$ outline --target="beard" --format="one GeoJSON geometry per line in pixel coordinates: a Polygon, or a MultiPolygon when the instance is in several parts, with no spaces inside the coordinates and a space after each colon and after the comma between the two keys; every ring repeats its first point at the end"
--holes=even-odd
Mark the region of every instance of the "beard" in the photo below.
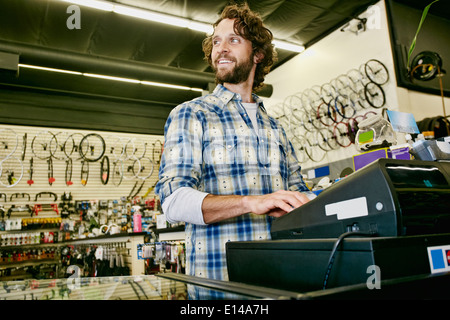
{"type": "Polygon", "coordinates": [[[214,66],[214,69],[216,78],[216,82],[222,84],[224,83],[237,84],[244,82],[248,79],[250,73],[253,67],[253,53],[247,60],[240,63],[236,63],[235,67],[229,71],[220,71],[216,68],[217,62],[214,66]]]}

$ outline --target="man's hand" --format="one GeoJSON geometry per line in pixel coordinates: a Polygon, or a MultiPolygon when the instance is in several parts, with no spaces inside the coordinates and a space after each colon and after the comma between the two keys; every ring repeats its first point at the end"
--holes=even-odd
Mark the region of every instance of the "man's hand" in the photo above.
{"type": "Polygon", "coordinates": [[[243,199],[245,206],[249,208],[251,213],[260,214],[267,214],[274,217],[279,217],[306,203],[311,200],[304,194],[300,192],[296,191],[290,191],[280,190],[273,193],[264,195],[254,196],[247,196],[243,199]]]}
{"type": "Polygon", "coordinates": [[[202,205],[203,217],[205,223],[213,223],[248,213],[252,213],[260,215],[266,214],[275,217],[279,217],[287,213],[309,201],[309,198],[303,193],[296,191],[290,191],[280,190],[271,194],[261,195],[238,196],[234,195],[207,195],[204,199],[202,205]]]}

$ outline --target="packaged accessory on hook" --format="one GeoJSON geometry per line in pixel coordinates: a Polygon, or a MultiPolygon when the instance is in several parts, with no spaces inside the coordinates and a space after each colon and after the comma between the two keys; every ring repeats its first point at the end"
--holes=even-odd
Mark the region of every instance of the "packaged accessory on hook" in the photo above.
{"type": "Polygon", "coordinates": [[[362,121],[358,124],[358,131],[356,135],[355,142],[356,147],[358,151],[363,152],[375,149],[381,148],[385,148],[397,144],[396,136],[394,131],[390,123],[380,115],[376,115],[366,119],[362,121]]]}

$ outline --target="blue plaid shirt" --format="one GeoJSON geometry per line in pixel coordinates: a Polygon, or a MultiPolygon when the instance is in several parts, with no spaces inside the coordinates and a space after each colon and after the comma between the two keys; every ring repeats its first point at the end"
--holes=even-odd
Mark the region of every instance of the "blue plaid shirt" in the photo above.
{"type": "MultiPolygon", "coordinates": [[[[259,107],[257,113],[258,133],[254,128],[242,104],[240,95],[227,90],[224,86],[218,84],[213,93],[182,104],[173,109],[165,125],[165,143],[159,171],[159,181],[156,187],[156,191],[162,201],[180,187],[189,187],[205,192],[217,195],[259,195],[271,193],[282,189],[287,190],[308,191],[300,173],[300,167],[293,148],[284,131],[277,121],[267,115],[261,99],[257,96],[253,96],[259,107]]],[[[186,274],[222,280],[228,280],[225,245],[229,241],[243,241],[269,239],[271,217],[249,213],[229,220],[207,225],[186,224],[186,274]]]]}

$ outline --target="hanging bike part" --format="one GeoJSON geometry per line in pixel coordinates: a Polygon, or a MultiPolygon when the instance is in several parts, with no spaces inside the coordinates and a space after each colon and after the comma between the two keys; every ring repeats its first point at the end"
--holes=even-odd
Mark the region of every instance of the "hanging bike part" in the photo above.
{"type": "Polygon", "coordinates": [[[29,181],[28,179],[27,184],[31,186],[34,183],[33,178],[33,170],[34,172],[33,164],[33,160],[34,162],[33,158],[30,158],[29,163],[29,171],[28,169],[29,176],[29,181]]]}
{"type": "Polygon", "coordinates": [[[102,159],[100,169],[100,174],[101,182],[104,186],[105,185],[107,184],[109,180],[110,170],[110,163],[109,158],[108,156],[104,156],[102,159]]]}
{"type": "Polygon", "coordinates": [[[10,188],[8,187],[13,187],[19,183],[23,176],[23,172],[24,170],[22,161],[16,157],[12,156],[7,157],[9,158],[3,159],[0,163],[0,184],[5,187],[10,188]]]}
{"type": "Polygon", "coordinates": [[[50,149],[52,148],[56,148],[56,144],[51,145],[51,144],[52,139],[56,139],[53,133],[49,131],[39,131],[35,136],[32,141],[31,148],[34,155],[36,157],[42,160],[45,160],[51,157],[55,150],[50,149]]]}
{"type": "Polygon", "coordinates": [[[123,161],[121,160],[117,160],[113,162],[112,181],[115,186],[119,186],[121,184],[123,177],[123,161]]]}
{"type": "Polygon", "coordinates": [[[48,181],[50,186],[52,185],[55,180],[55,178],[53,176],[53,162],[51,157],[47,160],[48,166],[48,181]]]}
{"type": "Polygon", "coordinates": [[[145,180],[144,179],[138,188],[138,185],[139,181],[136,181],[127,199],[130,200],[134,198],[138,195],[142,188],[145,182],[145,180]]]}
{"type": "Polygon", "coordinates": [[[81,176],[81,184],[84,186],[86,186],[88,180],[89,174],[89,162],[85,160],[82,161],[81,176]]]}
{"type": "Polygon", "coordinates": [[[91,133],[83,137],[80,143],[79,148],[79,152],[81,157],[85,160],[90,162],[94,162],[99,160],[104,155],[106,148],[104,138],[100,135],[95,133],[91,133]]]}
{"type": "Polygon", "coordinates": [[[152,158],[154,164],[155,162],[158,166],[160,163],[162,154],[164,146],[160,140],[158,140],[153,143],[152,158]]]}
{"type": "Polygon", "coordinates": [[[15,152],[18,145],[18,136],[13,129],[5,128],[0,130],[0,160],[5,159],[12,155],[15,152]]]}
{"type": "Polygon", "coordinates": [[[23,135],[22,144],[21,161],[24,161],[26,152],[27,142],[27,133],[26,133],[23,135]]]}
{"type": "Polygon", "coordinates": [[[72,180],[72,176],[73,162],[71,158],[67,158],[66,160],[65,177],[65,182],[67,186],[69,186],[73,184],[72,180]]]}

